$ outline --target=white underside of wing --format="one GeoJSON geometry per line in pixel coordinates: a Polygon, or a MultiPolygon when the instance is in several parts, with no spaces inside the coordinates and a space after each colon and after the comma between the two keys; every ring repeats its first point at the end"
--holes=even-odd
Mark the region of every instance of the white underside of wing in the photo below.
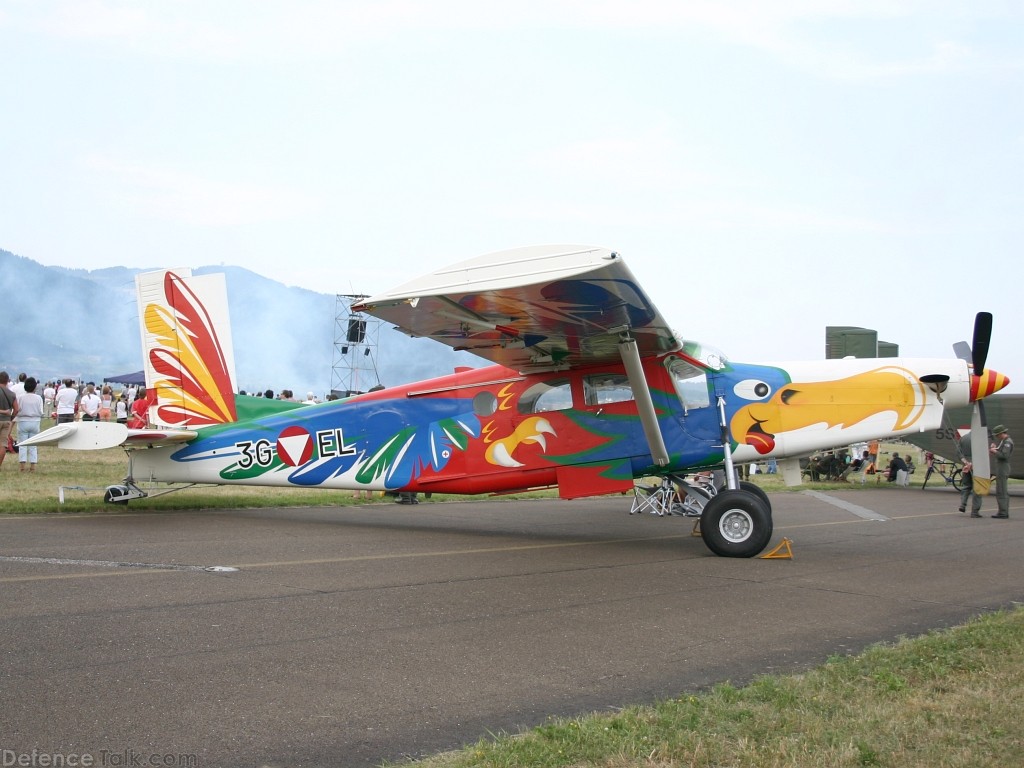
{"type": "Polygon", "coordinates": [[[31,438],[20,442],[20,446],[54,445],[59,448],[75,450],[100,450],[125,445],[141,447],[150,447],[175,443],[187,442],[195,438],[198,433],[192,430],[140,429],[130,429],[124,424],[108,422],[70,422],[57,425],[41,432],[31,438]]]}

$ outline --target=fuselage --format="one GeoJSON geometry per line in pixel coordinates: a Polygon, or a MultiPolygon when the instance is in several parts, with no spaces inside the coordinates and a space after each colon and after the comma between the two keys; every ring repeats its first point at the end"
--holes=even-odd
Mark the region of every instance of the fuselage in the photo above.
{"type": "Polygon", "coordinates": [[[723,434],[727,434],[735,461],[807,455],[816,450],[940,428],[944,406],[967,405],[979,383],[959,359],[853,359],[777,364],[743,364],[679,352],[644,358],[643,367],[671,463],[655,466],[622,363],[524,374],[501,366],[463,370],[444,377],[202,429],[188,445],[134,451],[133,473],[136,480],[456,493],[496,493],[557,485],[564,498],[628,490],[634,478],[657,472],[681,472],[723,463],[723,434]],[[944,378],[943,388],[922,384],[922,375],[944,378]]]}

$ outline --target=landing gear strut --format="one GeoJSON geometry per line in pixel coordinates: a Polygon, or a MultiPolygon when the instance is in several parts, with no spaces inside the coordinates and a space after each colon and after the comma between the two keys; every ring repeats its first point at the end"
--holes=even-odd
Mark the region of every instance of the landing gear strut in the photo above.
{"type": "Polygon", "coordinates": [[[770,501],[762,489],[750,483],[737,483],[732,457],[728,426],[726,418],[724,397],[718,396],[718,402],[723,454],[727,486],[708,501],[703,510],[700,523],[701,535],[707,547],[718,556],[748,558],[753,557],[763,551],[770,541],[773,529],[770,501]]]}

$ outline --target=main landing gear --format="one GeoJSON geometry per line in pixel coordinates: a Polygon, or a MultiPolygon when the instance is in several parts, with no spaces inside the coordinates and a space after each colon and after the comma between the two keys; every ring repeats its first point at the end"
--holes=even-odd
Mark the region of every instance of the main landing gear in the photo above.
{"type": "Polygon", "coordinates": [[[757,493],[742,487],[734,490],[724,489],[708,501],[700,518],[700,532],[706,546],[718,556],[749,558],[760,554],[768,544],[772,536],[773,526],[770,504],[757,493]]]}
{"type": "Polygon", "coordinates": [[[717,399],[720,426],[722,433],[722,446],[727,487],[714,496],[704,508],[700,523],[701,535],[707,547],[718,556],[751,558],[762,552],[769,542],[773,531],[773,525],[770,501],[762,489],[749,482],[738,482],[732,459],[728,422],[725,409],[725,398],[720,394],[717,399]]]}
{"type": "Polygon", "coordinates": [[[629,514],[640,514],[644,512],[660,516],[680,516],[699,519],[695,528],[713,554],[726,557],[750,558],[759,554],[767,547],[773,532],[772,507],[767,495],[757,484],[740,481],[735,489],[722,488],[718,491],[709,474],[692,478],[674,475],[664,477],[659,485],[651,486],[639,484],[634,488],[634,500],[629,514]]]}

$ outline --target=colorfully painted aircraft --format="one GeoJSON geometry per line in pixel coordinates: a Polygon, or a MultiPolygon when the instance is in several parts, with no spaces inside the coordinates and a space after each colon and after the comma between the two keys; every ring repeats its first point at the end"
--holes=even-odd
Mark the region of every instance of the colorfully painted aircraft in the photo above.
{"type": "MultiPolygon", "coordinates": [[[[633,491],[635,477],[669,476],[699,508],[701,536],[713,553],[746,558],[762,552],[773,533],[770,501],[755,485],[737,483],[733,463],[778,457],[785,477],[799,479],[798,458],[817,450],[940,428],[944,407],[974,403],[1008,384],[1006,376],[959,359],[852,359],[776,364],[737,364],[712,348],[680,338],[657,311],[617,252],[588,246],[536,246],[495,253],[443,269],[366,300],[354,308],[394,324],[401,331],[475,353],[494,365],[309,406],[236,395],[223,276],[168,272],[146,273],[137,278],[148,388],[157,394],[149,412],[158,429],[133,430],[114,423],[59,424],[31,440],[75,448],[127,446],[130,461],[128,480],[107,490],[108,501],[123,502],[146,494],[136,483],[234,484],[467,494],[498,493],[557,486],[563,498],[633,491]],[[685,476],[708,468],[724,468],[727,487],[714,494],[697,492],[685,476]]],[[[988,347],[984,328],[975,334],[975,350],[988,347]]]]}

